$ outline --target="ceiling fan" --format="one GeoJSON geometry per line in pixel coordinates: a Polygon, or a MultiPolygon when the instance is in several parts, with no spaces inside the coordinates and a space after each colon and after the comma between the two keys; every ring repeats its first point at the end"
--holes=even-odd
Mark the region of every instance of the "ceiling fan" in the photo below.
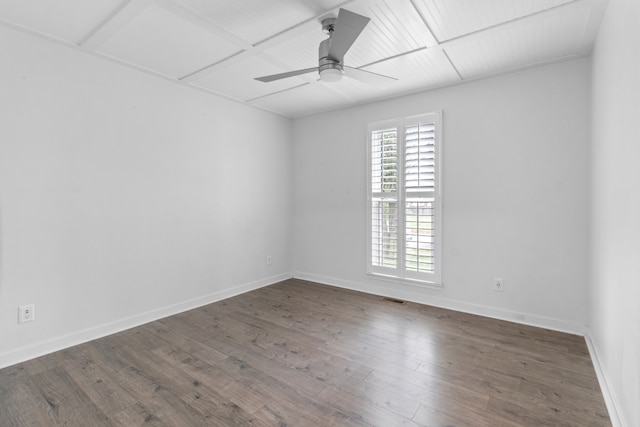
{"type": "Polygon", "coordinates": [[[318,67],[309,68],[272,75],[254,78],[259,81],[269,82],[318,71],[321,82],[335,82],[340,80],[343,75],[370,84],[387,84],[397,79],[379,74],[351,67],[344,66],[344,56],[369,22],[370,18],[355,13],[341,8],[337,18],[333,17],[324,18],[321,22],[323,31],[330,36],[319,44],[319,63],[318,67]]]}

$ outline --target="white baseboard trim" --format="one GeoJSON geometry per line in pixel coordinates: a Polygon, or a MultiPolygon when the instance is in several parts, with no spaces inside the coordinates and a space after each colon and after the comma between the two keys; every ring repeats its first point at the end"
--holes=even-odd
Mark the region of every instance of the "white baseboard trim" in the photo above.
{"type": "Polygon", "coordinates": [[[362,283],[297,271],[294,271],[293,278],[349,289],[366,293],[395,298],[457,311],[538,327],[571,334],[584,336],[586,332],[586,325],[564,320],[506,310],[498,308],[438,297],[425,292],[418,286],[410,286],[392,283],[388,280],[374,280],[366,283],[362,283]]]}
{"type": "Polygon", "coordinates": [[[585,339],[587,346],[605,402],[611,422],[613,427],[624,427],[628,425],[624,420],[623,413],[613,390],[609,385],[610,383],[604,367],[598,354],[597,348],[588,329],[585,335],[585,339]]]}
{"type": "Polygon", "coordinates": [[[99,338],[129,329],[147,323],[179,313],[244,293],[288,279],[292,278],[292,274],[288,272],[229,288],[136,315],[79,331],[5,352],[0,354],[0,368],[6,367],[99,338]]]}

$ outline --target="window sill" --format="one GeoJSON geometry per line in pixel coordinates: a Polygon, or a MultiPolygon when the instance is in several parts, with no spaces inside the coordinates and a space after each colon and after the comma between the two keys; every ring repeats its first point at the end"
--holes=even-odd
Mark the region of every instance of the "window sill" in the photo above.
{"type": "Polygon", "coordinates": [[[390,283],[407,285],[421,288],[425,289],[440,290],[440,291],[444,290],[444,284],[439,282],[434,282],[426,281],[404,278],[377,273],[367,272],[367,276],[377,280],[384,281],[390,283]]]}

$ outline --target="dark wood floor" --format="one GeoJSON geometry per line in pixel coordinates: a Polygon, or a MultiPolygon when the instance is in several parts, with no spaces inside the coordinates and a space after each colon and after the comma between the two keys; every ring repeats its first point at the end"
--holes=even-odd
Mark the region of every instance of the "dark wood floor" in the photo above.
{"type": "Polygon", "coordinates": [[[609,419],[585,343],[581,337],[410,303],[398,304],[379,297],[296,280],[290,280],[1,370],[0,375],[0,426],[113,426],[157,425],[162,426],[397,426],[610,426],[609,419]]]}

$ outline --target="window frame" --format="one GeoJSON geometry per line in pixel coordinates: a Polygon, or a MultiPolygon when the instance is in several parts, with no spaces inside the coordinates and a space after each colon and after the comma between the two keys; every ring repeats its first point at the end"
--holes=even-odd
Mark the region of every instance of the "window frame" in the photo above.
{"type": "Polygon", "coordinates": [[[366,270],[367,274],[377,278],[417,285],[438,288],[442,288],[442,171],[442,111],[427,113],[372,122],[367,125],[366,150],[366,225],[367,263],[366,270]],[[408,194],[406,190],[405,157],[406,145],[405,140],[407,127],[419,124],[435,124],[434,135],[434,175],[435,181],[433,190],[434,242],[434,272],[418,272],[406,270],[406,214],[408,194]],[[375,131],[397,128],[396,193],[390,200],[395,199],[397,207],[397,229],[396,233],[397,251],[396,267],[373,265],[373,207],[374,199],[378,200],[384,191],[373,194],[373,151],[372,136],[375,131]]]}

